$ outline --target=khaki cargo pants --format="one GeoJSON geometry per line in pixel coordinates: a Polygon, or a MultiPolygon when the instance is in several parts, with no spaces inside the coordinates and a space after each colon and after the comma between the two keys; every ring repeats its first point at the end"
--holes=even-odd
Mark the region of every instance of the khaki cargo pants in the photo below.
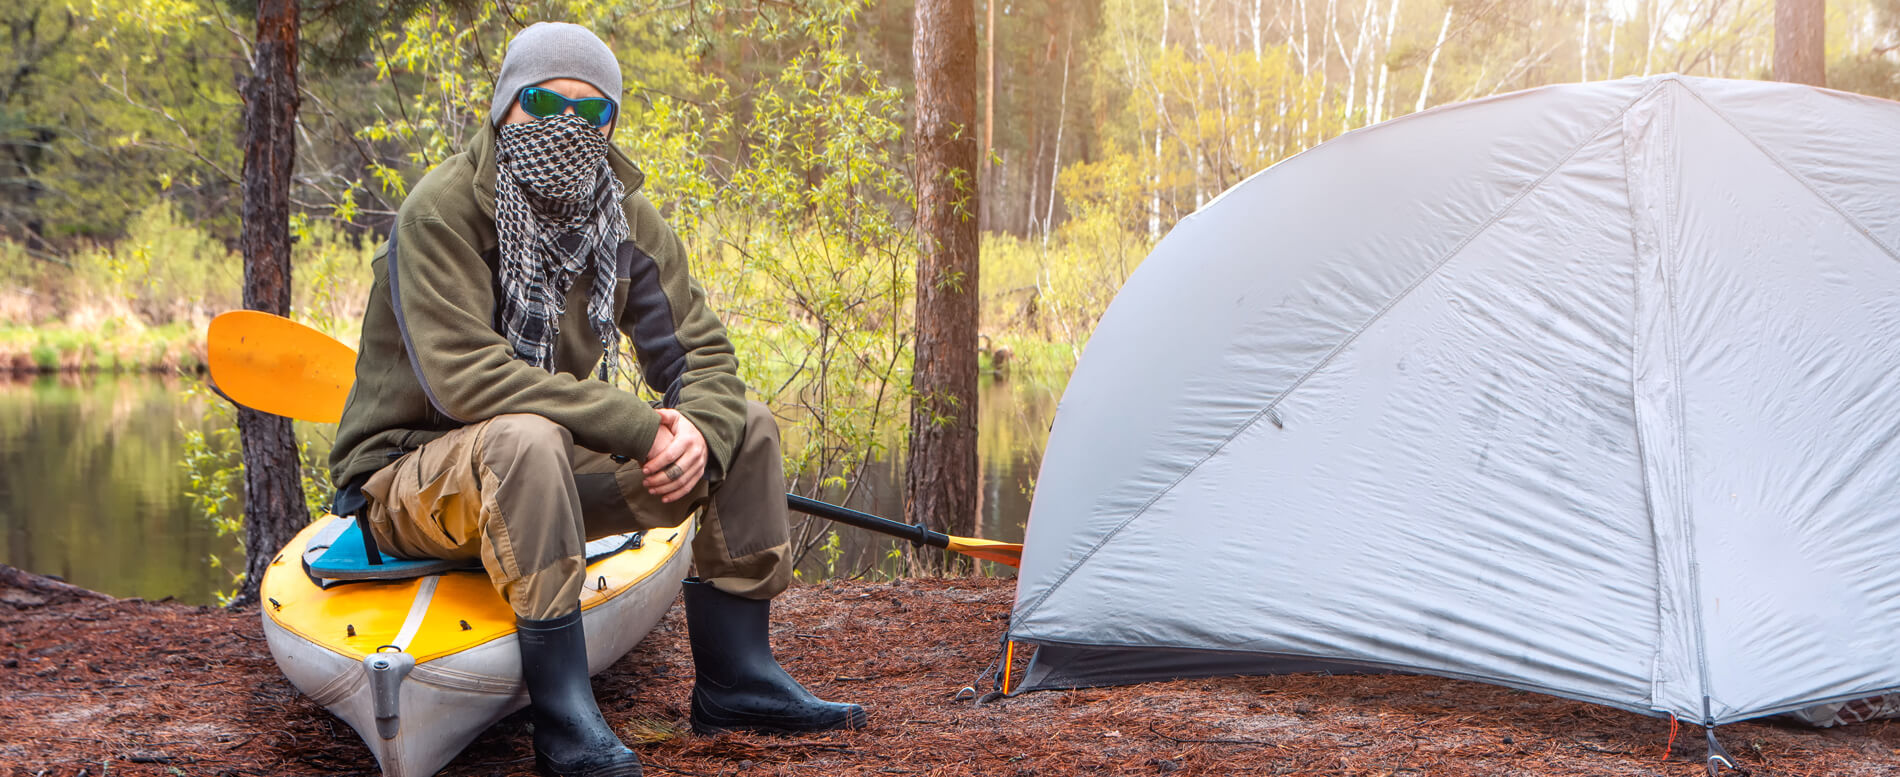
{"type": "Polygon", "coordinates": [[[776,421],[763,404],[748,401],[746,430],[721,481],[709,487],[703,479],[687,496],[668,504],[644,490],[641,463],[577,447],[567,429],[539,415],[509,414],[458,429],[407,454],[377,472],[364,484],[369,528],[386,553],[409,558],[479,559],[497,589],[521,619],[545,620],[563,616],[577,608],[584,575],[583,544],[588,540],[618,533],[678,525],[699,505],[706,505],[691,551],[700,576],[722,591],[754,599],[769,599],[785,589],[791,580],[787,508],[776,421]]]}

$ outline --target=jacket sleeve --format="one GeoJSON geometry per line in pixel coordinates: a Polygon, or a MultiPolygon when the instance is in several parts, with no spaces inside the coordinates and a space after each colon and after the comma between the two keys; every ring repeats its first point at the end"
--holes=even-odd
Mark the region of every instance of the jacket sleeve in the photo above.
{"type": "Polygon", "coordinates": [[[416,375],[435,410],[458,422],[474,423],[508,413],[529,413],[544,416],[568,429],[577,444],[590,449],[644,460],[660,425],[657,412],[635,395],[599,380],[581,380],[566,374],[548,372],[513,357],[511,346],[491,325],[496,302],[490,268],[467,239],[439,217],[426,213],[401,215],[391,239],[387,260],[392,306],[416,375]]]}
{"type": "Polygon", "coordinates": [[[619,326],[632,340],[645,382],[693,423],[706,439],[709,451],[708,474],[714,481],[722,477],[745,428],[745,388],[737,373],[737,359],[722,323],[708,305],[703,289],[691,278],[683,244],[642,197],[629,209],[633,240],[623,246],[622,263],[629,277],[628,297],[619,326]],[[641,246],[652,246],[652,254],[641,246]]]}

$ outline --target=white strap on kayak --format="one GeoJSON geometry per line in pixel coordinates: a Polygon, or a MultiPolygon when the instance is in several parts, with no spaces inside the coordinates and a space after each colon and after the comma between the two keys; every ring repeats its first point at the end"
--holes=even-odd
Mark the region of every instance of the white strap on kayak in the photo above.
{"type": "Polygon", "coordinates": [[[391,645],[399,651],[405,651],[418,632],[430,605],[440,579],[440,575],[431,575],[421,579],[411,607],[399,632],[391,645]]]}

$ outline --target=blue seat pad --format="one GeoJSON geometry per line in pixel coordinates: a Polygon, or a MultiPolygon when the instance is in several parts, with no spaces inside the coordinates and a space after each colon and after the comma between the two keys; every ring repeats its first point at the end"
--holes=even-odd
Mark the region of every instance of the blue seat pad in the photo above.
{"type": "Polygon", "coordinates": [[[335,518],[337,522],[344,524],[340,532],[330,536],[327,530],[313,540],[305,555],[306,572],[313,578],[345,581],[406,579],[459,570],[480,570],[479,560],[404,559],[381,553],[381,565],[370,565],[359,524],[353,518],[335,518]],[[319,551],[318,544],[327,541],[329,547],[321,549],[313,560],[309,551],[319,551]]]}

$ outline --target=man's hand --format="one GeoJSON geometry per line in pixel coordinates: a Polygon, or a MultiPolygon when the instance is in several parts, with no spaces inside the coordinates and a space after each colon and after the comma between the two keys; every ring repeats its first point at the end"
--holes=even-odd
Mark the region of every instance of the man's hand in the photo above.
{"type": "Polygon", "coordinates": [[[706,442],[697,428],[683,414],[671,409],[659,409],[661,426],[642,468],[645,477],[643,484],[650,493],[669,503],[683,497],[698,483],[704,472],[707,456],[706,442]]]}

